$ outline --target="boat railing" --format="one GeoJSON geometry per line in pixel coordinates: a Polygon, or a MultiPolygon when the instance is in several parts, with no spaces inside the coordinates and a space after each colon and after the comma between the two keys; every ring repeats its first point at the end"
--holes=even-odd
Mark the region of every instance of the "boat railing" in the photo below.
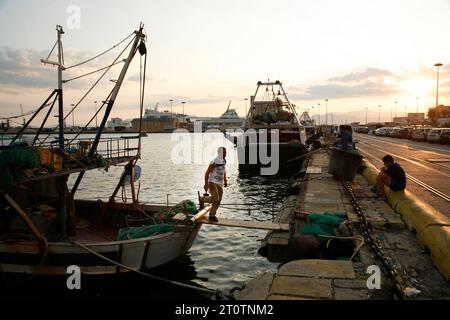
{"type": "MultiPolygon", "coordinates": [[[[9,159],[22,159],[25,157],[38,161],[31,169],[38,169],[39,173],[39,177],[45,176],[46,172],[55,175],[59,175],[81,171],[123,163],[130,161],[138,155],[138,136],[109,137],[100,138],[97,148],[90,158],[90,149],[95,138],[80,138],[65,141],[63,152],[60,148],[58,139],[40,144],[36,142],[33,146],[30,142],[20,140],[13,144],[0,146],[1,152],[11,151],[3,156],[9,159]]],[[[27,161],[28,165],[34,161],[27,161]]],[[[36,176],[31,179],[36,179],[36,176]]]]}
{"type": "MultiPolygon", "coordinates": [[[[94,154],[96,157],[100,157],[105,160],[118,160],[135,157],[137,155],[138,147],[138,140],[139,136],[104,137],[100,139],[94,154]]],[[[94,136],[89,138],[79,138],[65,141],[65,152],[70,155],[76,153],[79,158],[86,158],[94,140],[94,136]]],[[[41,145],[46,148],[57,149],[59,142],[57,140],[41,145]]],[[[127,161],[125,160],[120,162],[127,161]]]]}

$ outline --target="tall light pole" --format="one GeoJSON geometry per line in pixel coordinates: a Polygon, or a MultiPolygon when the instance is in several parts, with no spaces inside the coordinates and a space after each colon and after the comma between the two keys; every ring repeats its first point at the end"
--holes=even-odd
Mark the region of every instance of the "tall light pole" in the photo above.
{"type": "Polygon", "coordinates": [[[328,125],[328,112],[327,111],[328,99],[325,99],[326,105],[326,125],[328,125]]]}
{"type": "Polygon", "coordinates": [[[247,104],[248,98],[246,98],[244,99],[245,103],[245,117],[247,117],[247,104]]]}
{"type": "Polygon", "coordinates": [[[436,111],[437,113],[438,101],[439,84],[439,67],[443,66],[442,65],[442,63],[437,63],[433,66],[437,67],[437,79],[436,96],[436,111]]]}
{"type": "Polygon", "coordinates": [[[98,127],[97,116],[97,102],[99,101],[94,101],[95,107],[95,114],[96,128],[98,127]]]}
{"type": "Polygon", "coordinates": [[[171,118],[173,118],[172,105],[173,100],[171,99],[168,101],[170,102],[171,112],[171,118]]]}
{"type": "Polygon", "coordinates": [[[368,108],[366,106],[365,108],[365,122],[366,126],[368,122],[367,116],[367,112],[368,108]]]}
{"type": "Polygon", "coordinates": [[[315,119],[314,106],[312,106],[313,120],[314,125],[315,123],[315,119]]]}
{"type": "Polygon", "coordinates": [[[395,105],[395,116],[397,119],[397,103],[398,103],[396,100],[395,105]]]}
{"type": "Polygon", "coordinates": [[[183,107],[182,111],[183,115],[183,125],[185,121],[185,118],[184,113],[185,115],[184,111],[184,107],[186,102],[184,101],[181,102],[183,107]]]}

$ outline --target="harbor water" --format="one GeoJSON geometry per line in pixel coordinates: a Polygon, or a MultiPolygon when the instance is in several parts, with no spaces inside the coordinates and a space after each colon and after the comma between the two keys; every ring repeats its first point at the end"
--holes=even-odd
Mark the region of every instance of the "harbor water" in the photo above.
{"type": "MultiPolygon", "coordinates": [[[[184,141],[177,140],[173,134],[148,134],[142,138],[142,159],[137,164],[142,167],[142,175],[139,181],[140,185],[139,202],[166,204],[167,200],[171,203],[189,199],[198,204],[197,191],[203,192],[204,174],[218,147],[224,144],[227,148],[227,167],[228,187],[224,188],[223,205],[218,211],[218,218],[230,218],[243,220],[270,221],[275,217],[286,189],[291,181],[291,177],[255,176],[247,176],[238,170],[236,148],[219,133],[208,133],[198,136],[202,141],[194,146],[194,133],[187,134],[184,141]],[[176,151],[183,145],[185,151],[190,149],[192,153],[180,160],[180,153],[176,151]]],[[[257,253],[261,241],[267,233],[263,230],[225,227],[212,225],[203,225],[188,254],[179,260],[150,272],[172,280],[212,289],[218,289],[228,291],[241,286],[261,272],[276,270],[278,264],[271,263],[257,253]]],[[[138,275],[127,275],[125,280],[106,281],[106,285],[91,284],[95,295],[104,296],[116,295],[120,292],[134,292],[150,298],[182,298],[195,293],[156,281],[149,282],[138,275]]],[[[86,172],[84,179],[77,192],[77,199],[100,199],[106,202],[114,189],[123,168],[119,166],[103,170],[86,172]]],[[[123,196],[131,198],[131,192],[128,186],[124,195],[119,191],[117,201],[123,196]]],[[[76,174],[70,178],[69,187],[73,184],[76,174]]]]}

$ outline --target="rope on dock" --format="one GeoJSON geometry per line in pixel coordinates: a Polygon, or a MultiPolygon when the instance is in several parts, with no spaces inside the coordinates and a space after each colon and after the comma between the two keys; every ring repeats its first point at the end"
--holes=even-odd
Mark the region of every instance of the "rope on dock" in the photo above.
{"type": "Polygon", "coordinates": [[[323,235],[319,235],[317,236],[321,237],[330,238],[328,239],[326,247],[328,248],[331,241],[335,239],[342,240],[359,240],[360,242],[358,246],[356,246],[352,255],[349,260],[350,261],[352,261],[357,252],[364,246],[365,242],[364,237],[360,236],[347,236],[349,237],[343,236],[335,236],[323,235]]]}
{"type": "Polygon", "coordinates": [[[218,290],[216,290],[201,288],[170,280],[153,275],[143,272],[139,270],[136,270],[128,266],[124,265],[105,256],[76,241],[70,241],[74,244],[82,248],[87,251],[96,256],[117,266],[136,273],[143,276],[169,283],[173,285],[195,290],[206,293],[218,295],[218,290]]]}

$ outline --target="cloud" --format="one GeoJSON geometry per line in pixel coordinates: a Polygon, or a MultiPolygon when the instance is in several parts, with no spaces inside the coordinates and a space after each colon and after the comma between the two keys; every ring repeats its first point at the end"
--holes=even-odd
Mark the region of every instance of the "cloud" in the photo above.
{"type": "MultiPolygon", "coordinates": [[[[57,71],[55,66],[42,64],[40,60],[48,56],[48,52],[25,49],[13,49],[6,47],[0,47],[0,87],[3,92],[12,88],[46,88],[51,89],[57,87],[57,71]]],[[[108,58],[100,60],[96,59],[89,63],[73,69],[66,70],[63,75],[63,79],[70,79],[98,69],[108,65],[114,59],[108,58]]],[[[92,52],[65,49],[65,65],[68,66],[93,56],[92,52]]],[[[104,71],[100,71],[91,75],[66,84],[71,88],[87,88],[96,81],[104,71]]],[[[103,79],[107,81],[112,77],[114,72],[118,73],[118,68],[121,64],[111,68],[110,74],[105,75],[103,79]]],[[[56,60],[55,53],[48,60],[56,60]]]]}
{"type": "Polygon", "coordinates": [[[363,81],[369,79],[378,79],[382,77],[393,77],[393,75],[390,71],[376,68],[366,68],[368,69],[362,71],[350,73],[343,76],[330,78],[329,81],[333,82],[337,82],[350,83],[363,81]]]}
{"type": "Polygon", "coordinates": [[[347,98],[390,95],[398,92],[399,88],[396,82],[400,77],[393,74],[390,71],[376,68],[368,68],[364,70],[350,73],[342,76],[329,78],[325,84],[314,85],[306,88],[290,88],[290,97],[295,99],[306,100],[330,98],[347,98]]]}

